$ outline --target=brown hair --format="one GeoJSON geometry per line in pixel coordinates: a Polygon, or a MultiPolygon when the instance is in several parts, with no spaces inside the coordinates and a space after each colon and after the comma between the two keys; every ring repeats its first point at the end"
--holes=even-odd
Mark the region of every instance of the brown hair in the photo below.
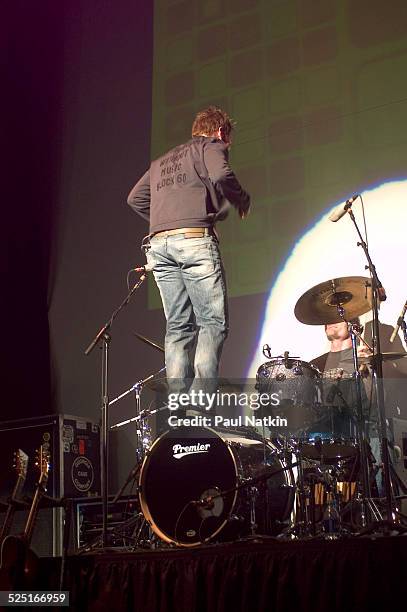
{"type": "Polygon", "coordinates": [[[215,106],[209,106],[209,107],[197,113],[192,126],[192,136],[206,135],[211,136],[215,135],[220,127],[227,138],[233,129],[233,123],[225,111],[215,106]]]}

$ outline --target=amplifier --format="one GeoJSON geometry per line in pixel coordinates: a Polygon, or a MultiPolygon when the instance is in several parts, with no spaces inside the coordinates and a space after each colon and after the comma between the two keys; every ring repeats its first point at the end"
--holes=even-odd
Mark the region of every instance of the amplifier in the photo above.
{"type": "MultiPolygon", "coordinates": [[[[29,457],[27,475],[22,495],[32,497],[38,480],[38,472],[34,465],[35,451],[43,444],[50,452],[50,468],[47,485],[47,495],[55,497],[88,497],[100,495],[100,438],[99,425],[86,418],[59,414],[12,421],[0,422],[0,496],[3,500],[11,494],[16,480],[16,475],[13,468],[13,454],[20,447],[29,457]]],[[[33,535],[32,547],[38,555],[61,555],[63,512],[61,508],[47,509],[39,510],[36,528],[33,535]]],[[[14,519],[12,533],[20,533],[24,527],[27,511],[17,511],[14,519]]]]}
{"type": "MultiPolygon", "coordinates": [[[[133,495],[122,496],[116,503],[112,503],[113,497],[109,497],[108,510],[108,520],[107,524],[108,530],[108,539],[109,547],[117,547],[122,548],[127,546],[131,546],[134,534],[140,528],[144,518],[141,514],[139,501],[137,497],[133,495]]],[[[95,542],[102,532],[103,519],[102,508],[102,502],[100,498],[96,499],[74,500],[74,544],[77,549],[81,549],[95,542]]]]}

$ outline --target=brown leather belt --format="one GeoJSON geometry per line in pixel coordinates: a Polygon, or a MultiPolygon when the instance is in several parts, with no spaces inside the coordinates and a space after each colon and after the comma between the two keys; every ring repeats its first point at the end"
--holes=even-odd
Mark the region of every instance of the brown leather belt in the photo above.
{"type": "Polygon", "coordinates": [[[182,234],[184,235],[184,238],[196,238],[213,235],[216,236],[215,230],[211,227],[187,227],[183,228],[180,228],[169,230],[160,231],[155,233],[152,237],[165,237],[173,235],[182,234]]]}

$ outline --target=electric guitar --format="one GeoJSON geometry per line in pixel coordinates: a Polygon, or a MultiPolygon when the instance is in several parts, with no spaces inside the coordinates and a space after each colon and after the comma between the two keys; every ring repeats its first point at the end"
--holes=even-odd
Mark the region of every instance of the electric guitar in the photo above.
{"type": "Polygon", "coordinates": [[[1,549],[0,580],[0,590],[30,590],[35,584],[35,578],[37,571],[38,561],[36,556],[30,548],[31,541],[39,506],[40,500],[45,493],[49,470],[49,451],[44,449],[42,445],[37,453],[37,457],[35,465],[39,468],[40,474],[36,489],[23,533],[19,536],[13,535],[9,535],[4,539],[1,549]]]}
{"type": "Polygon", "coordinates": [[[14,454],[14,462],[13,466],[17,472],[17,480],[10,498],[1,530],[0,535],[0,547],[4,540],[9,534],[16,508],[16,504],[20,498],[25,482],[27,473],[28,457],[20,448],[14,454]]]}

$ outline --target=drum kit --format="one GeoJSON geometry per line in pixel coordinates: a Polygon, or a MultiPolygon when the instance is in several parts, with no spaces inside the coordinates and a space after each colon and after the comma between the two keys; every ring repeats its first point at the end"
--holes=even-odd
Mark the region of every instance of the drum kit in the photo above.
{"type": "MultiPolygon", "coordinates": [[[[365,396],[356,347],[361,334],[361,327],[349,322],[372,309],[371,279],[362,277],[345,277],[324,282],[304,293],[296,303],[294,314],[300,322],[311,325],[346,322],[352,339],[354,371],[347,377],[350,394],[337,386],[338,373],[322,372],[313,364],[289,355],[273,356],[268,344],[262,349],[267,361],[257,369],[256,388],[259,392],[279,391],[279,413],[285,415],[290,424],[290,436],[249,427],[178,426],[170,428],[152,441],[151,428],[147,423],[154,411],[142,411],[139,403],[136,420],[138,435],[137,466],[131,473],[137,483],[141,511],[129,539],[134,548],[165,546],[195,547],[203,544],[261,538],[295,539],[321,537],[331,539],[360,534],[370,527],[371,522],[383,523],[390,518],[381,504],[376,481],[378,460],[372,455],[366,425],[365,396]]],[[[364,358],[374,378],[375,360],[364,358]]],[[[162,351],[162,347],[139,335],[139,339],[162,351]]],[[[405,353],[391,353],[388,358],[403,359],[405,353]]],[[[136,384],[138,399],[144,381],[136,384]]],[[[165,387],[161,378],[157,386],[165,387]]]]}

